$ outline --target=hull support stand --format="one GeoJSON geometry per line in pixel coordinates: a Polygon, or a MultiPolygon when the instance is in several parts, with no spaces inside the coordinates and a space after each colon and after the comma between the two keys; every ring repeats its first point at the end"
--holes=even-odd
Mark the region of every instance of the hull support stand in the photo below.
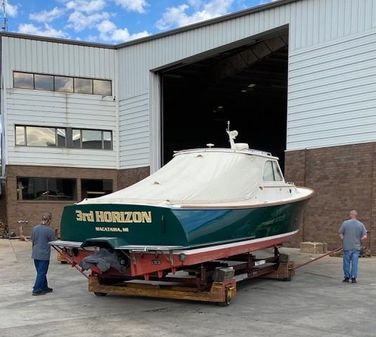
{"type": "Polygon", "coordinates": [[[289,259],[288,255],[280,254],[276,246],[274,250],[274,255],[264,258],[256,258],[252,253],[247,253],[234,256],[224,259],[211,261],[190,266],[173,274],[168,274],[162,278],[157,275],[150,275],[147,281],[143,278],[129,278],[125,280],[114,279],[100,275],[93,274],[89,276],[88,285],[88,290],[98,296],[104,296],[108,294],[116,295],[158,298],[212,302],[225,306],[229,305],[236,295],[238,282],[254,278],[263,278],[287,281],[290,281],[294,274],[294,264],[289,259]]]}

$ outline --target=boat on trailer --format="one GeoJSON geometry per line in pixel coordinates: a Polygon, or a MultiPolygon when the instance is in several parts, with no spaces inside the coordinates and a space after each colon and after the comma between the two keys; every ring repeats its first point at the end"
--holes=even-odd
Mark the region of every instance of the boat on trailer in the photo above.
{"type": "Polygon", "coordinates": [[[214,148],[211,144],[206,148],[177,151],[172,160],[159,170],[132,186],[98,198],[86,199],[79,203],[65,207],[61,222],[61,239],[50,243],[74,265],[79,265],[82,270],[89,269],[95,274],[108,279],[121,279],[142,278],[147,280],[151,278],[162,279],[168,274],[207,262],[277,246],[289,240],[298,230],[300,216],[304,206],[314,192],[310,188],[299,187],[285,181],[276,157],[266,152],[249,149],[248,144],[234,142],[238,132],[227,129],[231,148],[214,148]]]}

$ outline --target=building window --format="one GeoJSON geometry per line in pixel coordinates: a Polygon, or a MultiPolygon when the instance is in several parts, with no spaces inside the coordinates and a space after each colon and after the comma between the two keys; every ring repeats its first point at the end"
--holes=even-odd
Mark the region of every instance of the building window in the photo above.
{"type": "Polygon", "coordinates": [[[75,148],[81,148],[81,130],[79,129],[73,129],[72,132],[72,147],[75,148]]]}
{"type": "Polygon", "coordinates": [[[38,126],[32,126],[16,125],[16,145],[23,146],[30,146],[65,147],[66,145],[66,133],[65,129],[61,128],[53,128],[38,126]]]}
{"type": "Polygon", "coordinates": [[[61,76],[54,76],[54,85],[55,91],[64,92],[73,92],[73,78],[61,76]]]}
{"type": "Polygon", "coordinates": [[[75,78],[74,81],[74,92],[79,93],[87,94],[91,94],[93,93],[92,86],[92,80],[88,79],[80,78],[75,78]]]}
{"type": "Polygon", "coordinates": [[[14,72],[13,76],[14,87],[20,88],[33,89],[34,89],[33,74],[27,73],[14,72]]]}
{"type": "Polygon", "coordinates": [[[74,148],[91,149],[99,149],[112,150],[112,131],[99,130],[79,129],[72,129],[72,144],[74,148]]]}
{"type": "Polygon", "coordinates": [[[17,146],[27,146],[50,147],[72,148],[93,149],[97,149],[112,150],[113,146],[112,135],[112,131],[102,130],[80,129],[63,128],[15,125],[15,142],[17,146]]]}
{"type": "Polygon", "coordinates": [[[32,200],[55,201],[68,201],[76,199],[76,179],[54,178],[23,177],[17,177],[17,200],[32,200]]]}
{"type": "Polygon", "coordinates": [[[112,95],[112,92],[111,81],[105,80],[93,80],[93,92],[95,95],[110,96],[112,95]]]}
{"type": "Polygon", "coordinates": [[[67,145],[66,133],[66,129],[64,128],[57,128],[56,131],[56,136],[57,146],[60,147],[66,147],[67,145]]]}
{"type": "Polygon", "coordinates": [[[82,179],[81,182],[81,188],[82,198],[92,198],[102,196],[113,192],[113,183],[111,179],[82,179]]]}
{"type": "Polygon", "coordinates": [[[110,150],[112,150],[112,132],[110,131],[103,131],[103,149],[110,150]]]}
{"type": "Polygon", "coordinates": [[[24,126],[16,126],[16,145],[25,146],[26,144],[26,130],[25,132],[26,127],[24,126]]]}
{"type": "Polygon", "coordinates": [[[82,130],[82,148],[87,149],[101,149],[103,148],[102,141],[102,131],[96,130],[82,130]]]}
{"type": "Polygon", "coordinates": [[[64,76],[19,72],[14,71],[13,74],[13,84],[14,88],[18,88],[42,90],[65,92],[100,95],[105,96],[112,96],[112,81],[108,80],[94,79],[64,76]]]}
{"type": "Polygon", "coordinates": [[[66,147],[66,130],[63,128],[43,127],[33,126],[22,126],[16,125],[16,145],[21,146],[27,146],[50,147],[66,147]]]}
{"type": "Polygon", "coordinates": [[[35,74],[34,77],[34,81],[35,89],[40,90],[46,90],[53,91],[54,89],[54,81],[53,76],[49,75],[45,75],[35,74]]]}
{"type": "Polygon", "coordinates": [[[46,146],[51,147],[51,146],[55,147],[56,145],[56,129],[54,128],[42,127],[26,127],[26,141],[28,146],[46,146]]]}

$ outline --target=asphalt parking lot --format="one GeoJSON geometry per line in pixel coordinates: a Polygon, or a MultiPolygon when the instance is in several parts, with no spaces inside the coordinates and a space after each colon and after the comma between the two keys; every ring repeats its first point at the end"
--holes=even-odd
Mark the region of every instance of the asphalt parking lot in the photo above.
{"type": "MultiPolygon", "coordinates": [[[[78,337],[99,336],[104,337],[156,336],[160,337],[181,336],[263,336],[298,336],[357,337],[376,336],[375,310],[376,306],[376,258],[365,258],[360,261],[359,284],[342,284],[341,257],[327,257],[300,269],[291,282],[267,280],[254,280],[239,284],[238,294],[229,307],[221,307],[211,304],[193,302],[138,298],[130,298],[115,296],[97,297],[87,291],[87,281],[80,273],[68,265],[59,263],[54,255],[51,261],[49,275],[49,285],[55,289],[53,293],[36,297],[30,295],[35,275],[33,265],[30,255],[31,247],[30,242],[0,240],[0,337],[45,337],[78,337]]],[[[311,259],[311,255],[299,253],[297,249],[285,249],[295,260],[304,261],[311,259]]]]}

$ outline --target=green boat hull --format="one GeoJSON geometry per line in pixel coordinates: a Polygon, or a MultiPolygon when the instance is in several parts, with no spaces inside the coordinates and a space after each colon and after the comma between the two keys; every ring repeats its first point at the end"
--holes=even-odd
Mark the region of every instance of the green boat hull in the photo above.
{"type": "Polygon", "coordinates": [[[205,209],[191,208],[173,208],[142,205],[112,204],[91,204],[66,206],[61,220],[61,240],[68,241],[81,242],[85,245],[100,245],[104,242],[114,249],[127,246],[165,246],[191,248],[254,239],[258,239],[292,232],[298,229],[300,215],[306,200],[300,200],[292,203],[252,208],[209,208],[205,209]]]}

